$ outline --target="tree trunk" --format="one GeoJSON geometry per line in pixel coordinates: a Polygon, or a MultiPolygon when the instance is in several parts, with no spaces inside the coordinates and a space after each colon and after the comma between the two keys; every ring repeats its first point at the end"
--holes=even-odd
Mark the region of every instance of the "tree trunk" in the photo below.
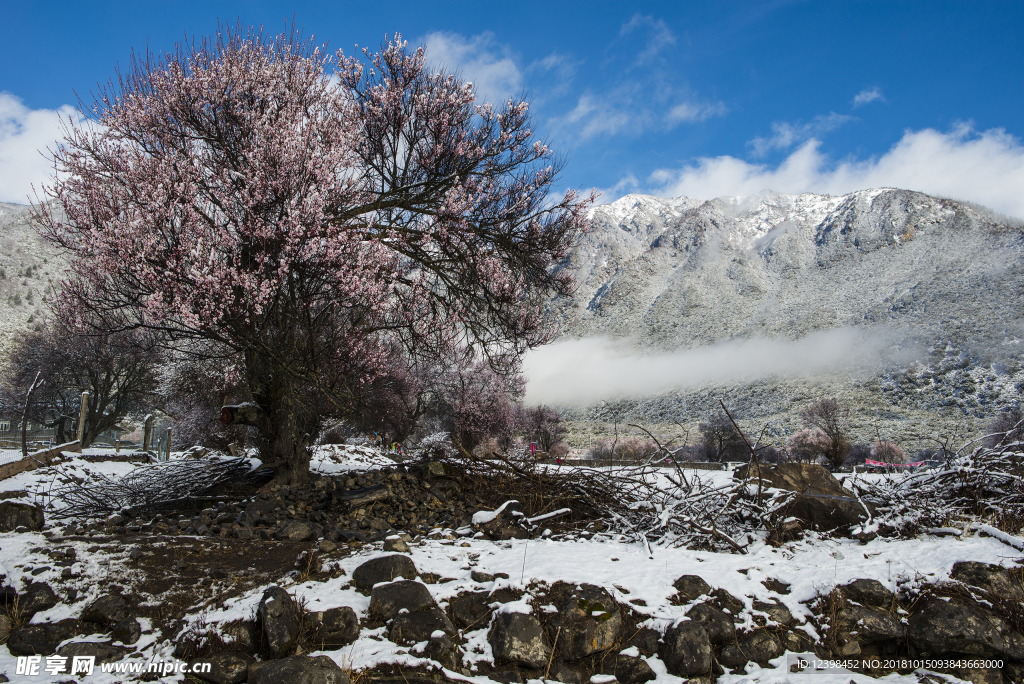
{"type": "Polygon", "coordinates": [[[40,379],[41,371],[38,371],[30,387],[27,392],[26,397],[25,408],[23,413],[22,428],[22,437],[21,437],[23,457],[28,457],[27,440],[27,431],[28,415],[32,397],[35,392],[41,384],[40,379]]]}

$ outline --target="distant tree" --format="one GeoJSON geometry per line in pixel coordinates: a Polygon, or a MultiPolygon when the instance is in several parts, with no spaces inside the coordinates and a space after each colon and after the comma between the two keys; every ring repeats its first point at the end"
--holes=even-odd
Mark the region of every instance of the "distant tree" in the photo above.
{"type": "Polygon", "coordinates": [[[865,460],[871,457],[871,446],[863,443],[853,443],[847,453],[847,457],[844,463],[851,466],[864,464],[865,460]]]}
{"type": "Polygon", "coordinates": [[[806,427],[818,429],[824,433],[828,440],[828,448],[822,453],[833,468],[840,468],[843,464],[850,445],[846,436],[849,410],[835,398],[824,398],[816,401],[801,411],[800,416],[806,427]]]}
{"type": "Polygon", "coordinates": [[[156,369],[161,357],[152,347],[152,338],[141,333],[129,332],[94,335],[79,334],[59,324],[46,330],[23,333],[16,339],[4,378],[5,393],[15,396],[24,394],[37,372],[41,373],[42,385],[34,397],[31,420],[54,427],[58,443],[72,440],[77,428],[83,391],[89,391],[82,447],[87,447],[102,433],[115,427],[128,415],[146,410],[152,404],[157,383],[156,369]]]}
{"type": "Polygon", "coordinates": [[[559,441],[566,431],[559,412],[552,408],[541,405],[523,411],[522,421],[528,440],[537,443],[540,449],[546,452],[550,451],[552,446],[559,441]]]}
{"type": "Polygon", "coordinates": [[[888,463],[898,464],[905,462],[905,451],[897,445],[887,441],[879,439],[873,445],[871,449],[871,456],[872,460],[888,463]]]}
{"type": "Polygon", "coordinates": [[[987,431],[989,435],[987,442],[989,446],[993,448],[1019,442],[1024,442],[1024,413],[1018,408],[1011,408],[999,414],[988,427],[987,431]]]}
{"type": "Polygon", "coordinates": [[[34,208],[43,236],[70,252],[71,277],[59,299],[59,312],[69,322],[88,311],[101,319],[100,329],[144,328],[160,332],[170,344],[184,340],[211,342],[228,348],[253,405],[225,412],[227,420],[256,426],[261,457],[285,483],[308,479],[310,451],[325,414],[358,411],[360,387],[386,373],[390,349],[398,344],[414,359],[449,359],[468,346],[488,355],[497,369],[552,338],[540,309],[552,295],[571,295],[575,286],[569,270],[556,268],[586,226],[590,203],[570,191],[559,199],[550,192],[561,166],[545,143],[534,138],[526,101],[511,100],[499,107],[476,105],[472,84],[428,68],[422,49],[411,53],[399,36],[360,58],[328,55],[295,34],[273,37],[239,27],[166,55],[139,57],[84,110],[91,124],[69,127],[54,153],[57,179],[34,208]]]}
{"type": "Polygon", "coordinates": [[[787,450],[794,460],[805,462],[813,462],[819,457],[826,456],[832,445],[831,441],[824,431],[818,428],[805,428],[791,435],[787,441],[787,450]]]}
{"type": "Polygon", "coordinates": [[[745,460],[743,457],[747,450],[746,444],[728,416],[723,412],[717,412],[699,424],[698,429],[701,435],[701,444],[707,461],[711,462],[734,461],[745,460]]]}
{"type": "Polygon", "coordinates": [[[466,359],[448,368],[436,378],[430,394],[430,412],[450,434],[454,444],[469,454],[486,439],[493,438],[496,443],[509,441],[519,425],[520,404],[526,381],[519,373],[496,372],[487,361],[466,359]]]}

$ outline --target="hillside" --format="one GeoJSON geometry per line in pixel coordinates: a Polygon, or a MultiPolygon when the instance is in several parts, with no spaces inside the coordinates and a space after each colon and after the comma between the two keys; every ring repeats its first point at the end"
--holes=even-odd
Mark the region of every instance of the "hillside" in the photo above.
{"type": "Polygon", "coordinates": [[[865,434],[913,418],[923,428],[977,430],[998,411],[1017,402],[1022,379],[1021,359],[1024,240],[1019,222],[958,202],[903,190],[874,189],[841,196],[766,194],[755,198],[702,201],[632,195],[593,210],[593,230],[582,240],[567,264],[580,283],[576,300],[556,302],[549,314],[559,317],[564,337],[585,338],[601,335],[629,340],[633,348],[661,352],[694,349],[729,341],[753,339],[796,340],[820,331],[847,329],[870,338],[884,336],[888,354],[870,374],[826,375],[812,379],[760,380],[729,386],[706,386],[624,401],[571,413],[578,418],[623,418],[659,423],[695,421],[723,396],[748,420],[792,424],[792,405],[825,394],[838,394],[859,407],[857,423],[865,434]]]}

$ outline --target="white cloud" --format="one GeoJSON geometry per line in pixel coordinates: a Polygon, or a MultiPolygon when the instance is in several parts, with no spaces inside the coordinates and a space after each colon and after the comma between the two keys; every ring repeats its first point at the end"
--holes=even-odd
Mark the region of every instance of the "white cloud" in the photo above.
{"type": "Polygon", "coordinates": [[[760,157],[775,149],[786,149],[794,145],[820,136],[841,126],[855,117],[843,115],[832,112],[827,115],[820,115],[807,123],[772,122],[771,126],[773,134],[770,138],[756,137],[747,143],[752,149],[754,156],[760,157]]]}
{"type": "Polygon", "coordinates": [[[877,86],[869,89],[865,89],[856,94],[852,102],[853,106],[856,108],[877,100],[885,100],[881,90],[877,86]]]}
{"type": "Polygon", "coordinates": [[[894,350],[891,345],[895,340],[891,332],[884,329],[862,329],[842,328],[812,333],[798,340],[774,339],[756,339],[725,342],[705,347],[666,353],[644,354],[604,337],[558,341],[531,351],[524,357],[524,371],[529,381],[525,399],[527,404],[588,405],[604,399],[644,396],[670,390],[721,384],[746,383],[773,377],[789,378],[845,375],[872,371],[898,358],[905,361],[913,352],[894,350]]]}
{"type": "Polygon", "coordinates": [[[70,116],[78,121],[78,113],[72,106],[64,106],[57,110],[40,109],[33,110],[25,106],[20,99],[8,93],[0,92],[0,201],[25,204],[29,201],[33,184],[37,188],[52,181],[53,165],[39,152],[53,147],[62,136],[60,121],[70,116]]]}
{"type": "Polygon", "coordinates": [[[621,27],[619,35],[624,36],[638,30],[642,31],[646,30],[648,34],[644,50],[637,55],[635,63],[642,64],[654,57],[667,46],[676,44],[676,37],[663,20],[647,16],[636,14],[629,21],[621,27]]]}
{"type": "Polygon", "coordinates": [[[473,83],[476,89],[479,103],[485,102],[500,103],[518,94],[523,86],[523,78],[520,70],[507,47],[498,43],[490,31],[468,38],[460,34],[447,32],[433,32],[417,43],[426,45],[425,51],[428,62],[433,66],[459,72],[464,79],[473,83]]]}
{"type": "Polygon", "coordinates": [[[723,102],[703,103],[688,101],[684,101],[672,107],[666,116],[666,120],[670,125],[682,122],[700,122],[705,120],[714,116],[723,116],[728,112],[726,107],[723,102]]]}
{"type": "Polygon", "coordinates": [[[815,139],[806,141],[777,166],[750,163],[732,156],[704,157],[679,169],[661,169],[650,175],[649,182],[656,186],[655,193],[665,196],[686,196],[703,199],[724,196],[750,196],[766,190],[795,194],[803,192],[839,194],[872,187],[897,187],[979,203],[1006,214],[1024,218],[1024,147],[1020,140],[998,128],[976,133],[969,124],[962,124],[947,133],[934,130],[906,131],[900,141],[883,155],[862,160],[852,159],[834,162],[819,150],[820,142],[815,139]]]}

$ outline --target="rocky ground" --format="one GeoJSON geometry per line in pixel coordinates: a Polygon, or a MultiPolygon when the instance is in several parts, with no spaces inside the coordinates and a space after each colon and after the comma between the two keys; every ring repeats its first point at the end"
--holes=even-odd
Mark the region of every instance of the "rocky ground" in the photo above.
{"type": "MultiPolygon", "coordinates": [[[[17,656],[90,655],[121,666],[162,660],[211,666],[203,673],[52,675],[51,681],[370,682],[522,682],[544,679],[575,684],[710,682],[820,682],[1024,681],[1024,539],[938,531],[911,539],[849,533],[866,515],[842,483],[803,471],[765,473],[764,486],[799,489],[795,533],[786,540],[756,540],[743,554],[691,550],[632,542],[600,511],[558,490],[546,500],[527,484],[517,488],[515,473],[483,474],[438,462],[397,465],[363,450],[334,448],[314,462],[318,474],[307,486],[278,488],[257,480],[221,486],[185,510],[135,516],[115,514],[90,521],[60,521],[38,495],[72,473],[85,485],[131,472],[131,463],[88,463],[81,459],[11,478],[0,508],[0,560],[3,575],[0,671],[11,682],[43,681],[17,672],[17,656]]],[[[731,480],[731,473],[706,473],[713,483],[731,480]]]]}

